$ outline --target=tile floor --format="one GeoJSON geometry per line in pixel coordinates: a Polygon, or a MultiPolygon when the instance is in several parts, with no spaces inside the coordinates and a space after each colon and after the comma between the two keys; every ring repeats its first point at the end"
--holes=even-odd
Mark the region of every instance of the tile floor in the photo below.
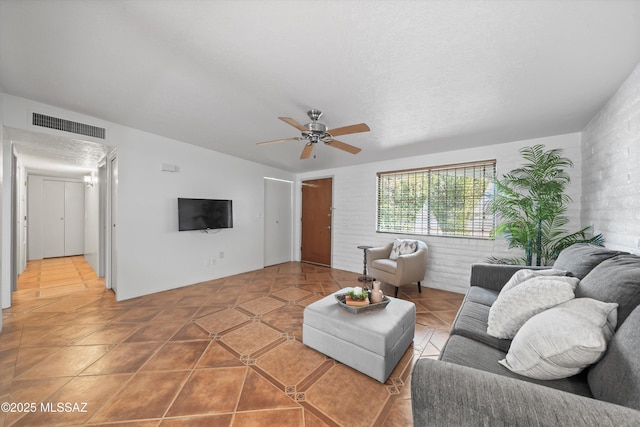
{"type": "Polygon", "coordinates": [[[357,283],[357,273],[298,263],[289,263],[117,303],[81,256],[29,262],[27,270],[21,276],[12,308],[3,310],[3,330],[0,334],[0,402],[13,402],[15,412],[0,412],[0,424],[11,426],[99,425],[158,426],[398,426],[411,426],[410,369],[416,357],[437,357],[462,299],[462,295],[426,288],[419,294],[415,286],[401,288],[400,297],[413,301],[418,309],[415,340],[384,385],[301,344],[302,313],[305,306],[334,291],[357,283]],[[30,403],[35,412],[25,412],[30,403]]]}

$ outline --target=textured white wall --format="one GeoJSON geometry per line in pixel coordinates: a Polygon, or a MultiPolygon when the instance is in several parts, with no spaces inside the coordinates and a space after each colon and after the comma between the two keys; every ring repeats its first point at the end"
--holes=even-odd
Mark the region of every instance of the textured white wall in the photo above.
{"type": "MultiPolygon", "coordinates": [[[[548,148],[562,148],[565,155],[574,161],[574,168],[569,170],[572,180],[568,193],[573,199],[568,214],[571,220],[570,228],[579,228],[581,180],[580,134],[575,133],[544,138],[501,144],[474,149],[456,151],[367,164],[352,167],[332,169],[298,175],[296,194],[298,200],[296,218],[300,218],[300,182],[309,178],[333,177],[334,194],[332,267],[357,272],[362,272],[362,250],[356,249],[358,245],[380,245],[386,243],[401,235],[376,233],[376,172],[387,171],[491,159],[497,159],[497,175],[499,176],[521,164],[520,148],[542,143],[548,148]]],[[[491,240],[443,237],[414,236],[429,245],[429,265],[424,285],[463,293],[468,288],[470,267],[473,262],[483,262],[489,255],[504,256],[520,255],[514,251],[507,252],[507,245],[504,239],[491,240]]],[[[296,248],[300,248],[300,230],[296,230],[296,248]]],[[[297,251],[297,260],[301,256],[297,251]]]]}
{"type": "Polygon", "coordinates": [[[640,67],[639,64],[626,81],[583,130],[582,137],[583,173],[582,220],[584,224],[593,224],[596,232],[604,235],[608,247],[636,253],[640,252],[640,67]]]}

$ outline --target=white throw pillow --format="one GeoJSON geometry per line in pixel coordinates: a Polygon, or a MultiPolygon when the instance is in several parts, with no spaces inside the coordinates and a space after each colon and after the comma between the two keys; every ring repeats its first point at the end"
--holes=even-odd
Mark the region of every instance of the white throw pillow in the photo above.
{"type": "Polygon", "coordinates": [[[397,260],[398,256],[410,254],[416,252],[418,245],[417,241],[414,240],[396,239],[393,244],[392,250],[389,258],[393,260],[397,260]]]}
{"type": "Polygon", "coordinates": [[[547,309],[574,298],[574,291],[579,281],[577,278],[561,276],[535,276],[523,282],[504,293],[500,293],[490,309],[488,319],[487,333],[492,336],[503,339],[512,339],[523,324],[533,316],[547,309]]]}
{"type": "Polygon", "coordinates": [[[567,272],[563,270],[555,269],[543,269],[539,270],[529,269],[521,269],[516,272],[504,286],[500,292],[506,292],[521,283],[533,277],[538,276],[567,276],[567,272]]]}
{"type": "Polygon", "coordinates": [[[525,323],[515,337],[505,358],[499,362],[514,373],[541,380],[547,380],[564,378],[578,374],[586,367],[596,362],[602,357],[613,334],[617,323],[617,303],[607,303],[588,298],[576,298],[538,314],[525,323]]]}

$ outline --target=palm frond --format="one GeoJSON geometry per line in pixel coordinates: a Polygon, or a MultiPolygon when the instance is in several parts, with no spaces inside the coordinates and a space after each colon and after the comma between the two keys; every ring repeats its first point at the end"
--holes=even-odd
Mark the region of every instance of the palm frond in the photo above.
{"type": "MultiPolygon", "coordinates": [[[[488,202],[489,211],[496,214],[498,221],[491,235],[504,237],[508,242],[510,248],[525,249],[525,258],[506,258],[512,261],[518,259],[532,264],[534,258],[540,263],[548,263],[554,260],[560,251],[573,243],[584,242],[602,244],[603,240],[601,235],[588,237],[592,228],[588,227],[570,234],[565,228],[570,221],[566,215],[567,205],[573,199],[565,193],[566,187],[570,182],[570,176],[565,169],[573,166],[573,162],[562,155],[562,149],[545,150],[544,145],[540,144],[529,147],[525,147],[520,150],[521,156],[527,162],[503,175],[502,179],[495,179],[495,193],[488,202]]],[[[495,262],[505,259],[496,257],[495,262]]]]}

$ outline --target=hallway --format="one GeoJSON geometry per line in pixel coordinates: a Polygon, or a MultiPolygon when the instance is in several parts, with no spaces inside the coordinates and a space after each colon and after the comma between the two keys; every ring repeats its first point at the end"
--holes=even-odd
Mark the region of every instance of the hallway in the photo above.
{"type": "Polygon", "coordinates": [[[59,297],[90,289],[98,289],[101,293],[104,288],[104,278],[98,278],[96,273],[85,260],[83,256],[72,256],[28,261],[25,271],[18,277],[17,286],[17,291],[13,293],[13,304],[19,303],[39,298],[59,297]]]}

